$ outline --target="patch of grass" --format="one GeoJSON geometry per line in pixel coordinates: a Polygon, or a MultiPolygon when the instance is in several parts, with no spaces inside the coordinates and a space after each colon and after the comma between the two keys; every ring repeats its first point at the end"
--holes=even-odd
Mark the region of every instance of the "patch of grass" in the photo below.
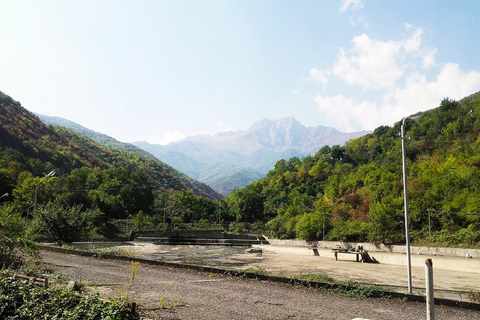
{"type": "Polygon", "coordinates": [[[255,267],[250,267],[244,270],[243,271],[243,272],[248,273],[252,273],[258,275],[267,275],[270,273],[265,269],[264,268],[257,266],[253,266],[255,267]]]}
{"type": "Polygon", "coordinates": [[[308,281],[324,283],[331,285],[327,290],[347,296],[352,297],[362,298],[377,297],[386,297],[385,292],[393,291],[389,288],[376,285],[361,284],[357,282],[351,281],[342,281],[336,280],[328,275],[322,274],[301,274],[303,275],[293,277],[295,279],[304,281],[308,281]]]}
{"type": "Polygon", "coordinates": [[[335,283],[336,281],[335,279],[327,275],[323,274],[313,274],[309,273],[307,274],[302,274],[299,276],[295,276],[294,278],[296,279],[310,281],[314,281],[328,283],[335,283]]]}
{"type": "Polygon", "coordinates": [[[131,258],[135,258],[136,256],[136,252],[131,248],[100,248],[102,249],[98,249],[92,250],[95,252],[101,255],[112,255],[126,257],[131,258]]]}
{"type": "Polygon", "coordinates": [[[159,307],[162,309],[166,308],[165,307],[166,298],[165,296],[161,296],[159,299],[159,307]]]}
{"type": "Polygon", "coordinates": [[[351,297],[355,297],[365,299],[363,298],[378,297],[385,297],[384,292],[385,290],[381,287],[377,285],[366,285],[351,281],[336,281],[336,288],[330,289],[332,292],[339,293],[343,295],[351,297]]]}
{"type": "Polygon", "coordinates": [[[472,302],[479,303],[480,303],[480,291],[471,291],[467,293],[467,299],[472,302]]]}
{"type": "MultiPolygon", "coordinates": [[[[169,299],[170,303],[168,308],[173,309],[180,306],[183,306],[183,300],[182,296],[177,297],[179,298],[170,297],[169,299]]],[[[162,295],[159,299],[159,308],[162,309],[166,309],[166,297],[162,295]]]]}

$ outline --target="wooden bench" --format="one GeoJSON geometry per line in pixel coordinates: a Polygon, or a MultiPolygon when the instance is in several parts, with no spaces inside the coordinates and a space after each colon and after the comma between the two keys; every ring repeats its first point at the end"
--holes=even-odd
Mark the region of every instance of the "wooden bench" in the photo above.
{"type": "Polygon", "coordinates": [[[367,251],[350,251],[338,249],[333,249],[332,251],[334,252],[335,258],[338,262],[338,255],[339,253],[348,254],[355,254],[356,256],[356,262],[360,262],[360,260],[363,264],[365,256],[368,255],[367,251]],[[360,259],[361,256],[361,261],[360,259]]]}
{"type": "Polygon", "coordinates": [[[36,284],[40,286],[45,286],[43,287],[48,288],[49,285],[48,278],[40,278],[27,276],[19,275],[15,275],[15,278],[19,279],[30,280],[34,279],[36,284]]]}

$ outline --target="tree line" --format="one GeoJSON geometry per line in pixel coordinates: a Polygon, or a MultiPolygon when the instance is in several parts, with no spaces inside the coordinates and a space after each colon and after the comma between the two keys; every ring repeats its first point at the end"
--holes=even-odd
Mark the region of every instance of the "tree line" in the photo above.
{"type": "MultiPolygon", "coordinates": [[[[1,219],[16,222],[11,224],[12,228],[60,238],[62,234],[74,235],[76,239],[90,237],[94,234],[105,236],[115,234],[115,220],[130,219],[138,228],[155,229],[161,224],[200,223],[234,223],[236,230],[259,230],[272,237],[286,239],[364,241],[397,243],[404,241],[404,217],[400,123],[390,126],[380,126],[373,133],[352,140],[343,146],[324,146],[315,155],[278,161],[266,177],[232,193],[222,200],[214,200],[199,196],[179,185],[176,190],[159,187],[146,172],[125,162],[103,167],[84,165],[44,180],[45,173],[56,169],[51,162],[28,156],[16,148],[0,148],[0,196],[6,192],[10,195],[0,199],[1,219]],[[33,213],[36,189],[38,208],[33,213]],[[50,230],[73,230],[55,232],[50,230]]],[[[408,169],[411,235],[414,242],[431,244],[479,246],[480,237],[480,96],[476,94],[459,102],[444,98],[437,109],[406,118],[406,152],[408,169]]],[[[136,155],[128,155],[135,161],[136,155]]],[[[67,237],[62,241],[74,241],[67,237]]]]}

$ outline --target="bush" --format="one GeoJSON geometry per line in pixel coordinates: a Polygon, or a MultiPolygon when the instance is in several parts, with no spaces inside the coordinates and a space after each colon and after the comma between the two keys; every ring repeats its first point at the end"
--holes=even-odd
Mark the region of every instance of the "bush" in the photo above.
{"type": "Polygon", "coordinates": [[[4,235],[0,234],[0,269],[16,269],[26,264],[29,259],[36,260],[39,258],[38,251],[36,247],[35,243],[23,238],[9,238],[4,235]]]}
{"type": "Polygon", "coordinates": [[[371,223],[354,220],[344,221],[338,218],[333,224],[333,228],[330,232],[328,236],[329,240],[338,240],[352,242],[363,241],[368,238],[368,233],[371,227],[371,223]]]}
{"type": "Polygon", "coordinates": [[[81,211],[81,206],[75,206],[68,208],[58,204],[53,203],[49,203],[37,209],[35,219],[38,224],[40,233],[53,240],[60,243],[70,243],[76,241],[87,239],[94,234],[95,230],[94,222],[101,217],[101,213],[97,210],[93,210],[81,211]]]}
{"type": "Polygon", "coordinates": [[[309,241],[310,240],[317,240],[322,238],[323,232],[323,224],[322,217],[320,213],[307,213],[302,215],[296,225],[296,230],[297,238],[300,239],[309,241]]]}
{"type": "Polygon", "coordinates": [[[76,292],[70,291],[60,288],[53,288],[47,289],[35,285],[34,281],[20,280],[14,277],[16,275],[10,272],[5,272],[0,275],[0,319],[66,319],[75,320],[98,319],[135,320],[139,319],[138,313],[132,309],[131,303],[124,298],[116,301],[101,301],[98,295],[88,296],[82,296],[76,292]]]}

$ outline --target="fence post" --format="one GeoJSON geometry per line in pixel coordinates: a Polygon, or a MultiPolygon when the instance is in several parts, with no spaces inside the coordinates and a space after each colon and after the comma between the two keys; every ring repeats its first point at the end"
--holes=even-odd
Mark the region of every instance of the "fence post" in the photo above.
{"type": "Polygon", "coordinates": [[[433,320],[435,319],[434,310],[434,296],[433,275],[433,263],[431,259],[426,259],[425,262],[426,266],[425,270],[426,288],[426,302],[427,320],[433,320]]]}

